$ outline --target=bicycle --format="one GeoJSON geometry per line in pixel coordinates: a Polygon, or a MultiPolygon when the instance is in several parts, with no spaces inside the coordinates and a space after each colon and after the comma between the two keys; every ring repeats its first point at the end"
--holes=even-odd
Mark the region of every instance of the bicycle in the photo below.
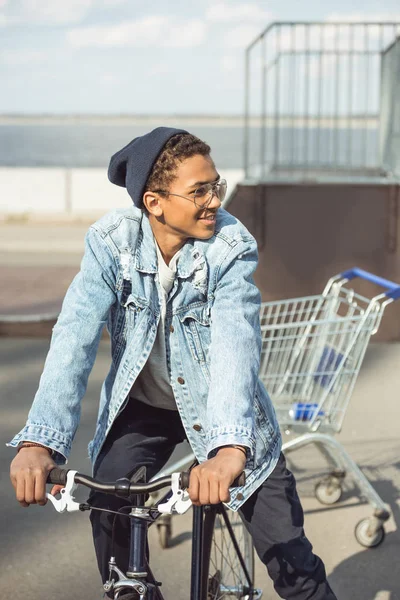
{"type": "MultiPolygon", "coordinates": [[[[92,490],[115,495],[127,499],[129,512],[131,535],[128,572],[124,573],[116,563],[115,557],[111,556],[109,563],[110,573],[108,581],[103,586],[106,593],[111,593],[114,600],[165,600],[160,589],[161,583],[155,579],[147,559],[148,528],[164,514],[184,514],[192,505],[187,491],[190,472],[174,473],[146,482],[146,470],[143,466],[130,479],[124,478],[108,483],[100,482],[89,476],[70,470],[55,468],[48,475],[47,483],[64,485],[59,498],[46,494],[58,512],[86,511],[91,509],[102,510],[120,515],[125,513],[96,508],[87,503],[77,503],[72,495],[78,485],[83,485],[92,490]],[[166,488],[171,489],[153,505],[146,505],[146,496],[166,488]]],[[[228,510],[223,504],[202,506],[193,506],[190,600],[219,600],[235,598],[239,600],[257,600],[262,597],[262,590],[254,588],[254,551],[252,541],[238,514],[228,510]]],[[[232,485],[244,485],[244,473],[232,485]]]]}

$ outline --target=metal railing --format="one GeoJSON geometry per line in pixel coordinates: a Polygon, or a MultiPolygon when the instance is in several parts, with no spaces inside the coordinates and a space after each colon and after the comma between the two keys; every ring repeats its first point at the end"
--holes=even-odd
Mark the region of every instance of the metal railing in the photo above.
{"type": "Polygon", "coordinates": [[[268,179],[302,173],[334,176],[384,176],[391,165],[385,165],[385,147],[388,143],[386,126],[400,91],[400,23],[276,22],[267,27],[246,51],[244,162],[246,178],[268,179]],[[390,53],[391,61],[385,61],[393,71],[385,80],[383,64],[390,53]]]}

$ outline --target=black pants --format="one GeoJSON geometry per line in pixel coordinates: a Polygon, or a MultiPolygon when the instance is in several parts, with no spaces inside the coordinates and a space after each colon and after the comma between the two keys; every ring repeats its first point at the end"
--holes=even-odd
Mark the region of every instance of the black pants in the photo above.
{"type": "MultiPolygon", "coordinates": [[[[279,596],[286,599],[311,600],[335,600],[335,596],[327,581],[324,566],[320,558],[312,553],[312,546],[304,534],[303,525],[303,512],[297,492],[294,477],[287,467],[282,453],[277,466],[268,478],[252,496],[245,502],[240,511],[245,525],[251,534],[258,555],[267,568],[279,596]]],[[[95,464],[94,474],[99,480],[110,481],[122,477],[129,477],[141,466],[146,465],[148,479],[154,476],[168,461],[176,445],[185,439],[185,434],[178,412],[152,408],[138,401],[130,401],[122,413],[118,416],[95,464]]],[[[91,518],[96,555],[103,582],[109,578],[108,562],[111,555],[111,540],[114,514],[91,510],[91,518]]],[[[129,519],[125,517],[118,518],[118,526],[115,530],[114,551],[118,565],[125,573],[128,567],[129,549],[129,519]]],[[[92,493],[90,500],[93,506],[117,510],[126,505],[126,501],[110,495],[92,493]]]]}

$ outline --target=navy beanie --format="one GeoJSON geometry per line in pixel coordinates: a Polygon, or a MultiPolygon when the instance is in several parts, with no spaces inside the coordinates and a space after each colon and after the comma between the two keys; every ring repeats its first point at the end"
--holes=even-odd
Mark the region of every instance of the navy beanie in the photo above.
{"type": "Polygon", "coordinates": [[[182,133],[189,133],[185,130],[165,127],[159,127],[142,136],[136,138],[123,148],[112,156],[110,162],[108,170],[108,177],[111,182],[122,187],[126,187],[128,192],[136,206],[141,208],[143,204],[143,196],[146,184],[154,164],[168,140],[173,136],[182,133]]]}

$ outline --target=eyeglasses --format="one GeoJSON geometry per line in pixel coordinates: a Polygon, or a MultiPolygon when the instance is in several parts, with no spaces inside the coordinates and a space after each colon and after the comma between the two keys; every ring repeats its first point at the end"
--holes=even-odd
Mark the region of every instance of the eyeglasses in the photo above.
{"type": "Polygon", "coordinates": [[[216,182],[204,184],[191,193],[194,195],[190,197],[170,192],[166,190],[154,190],[154,193],[160,193],[184,198],[194,202],[195,206],[200,209],[207,208],[211,202],[215,194],[222,203],[226,195],[227,187],[227,183],[225,179],[221,179],[216,182]]]}

